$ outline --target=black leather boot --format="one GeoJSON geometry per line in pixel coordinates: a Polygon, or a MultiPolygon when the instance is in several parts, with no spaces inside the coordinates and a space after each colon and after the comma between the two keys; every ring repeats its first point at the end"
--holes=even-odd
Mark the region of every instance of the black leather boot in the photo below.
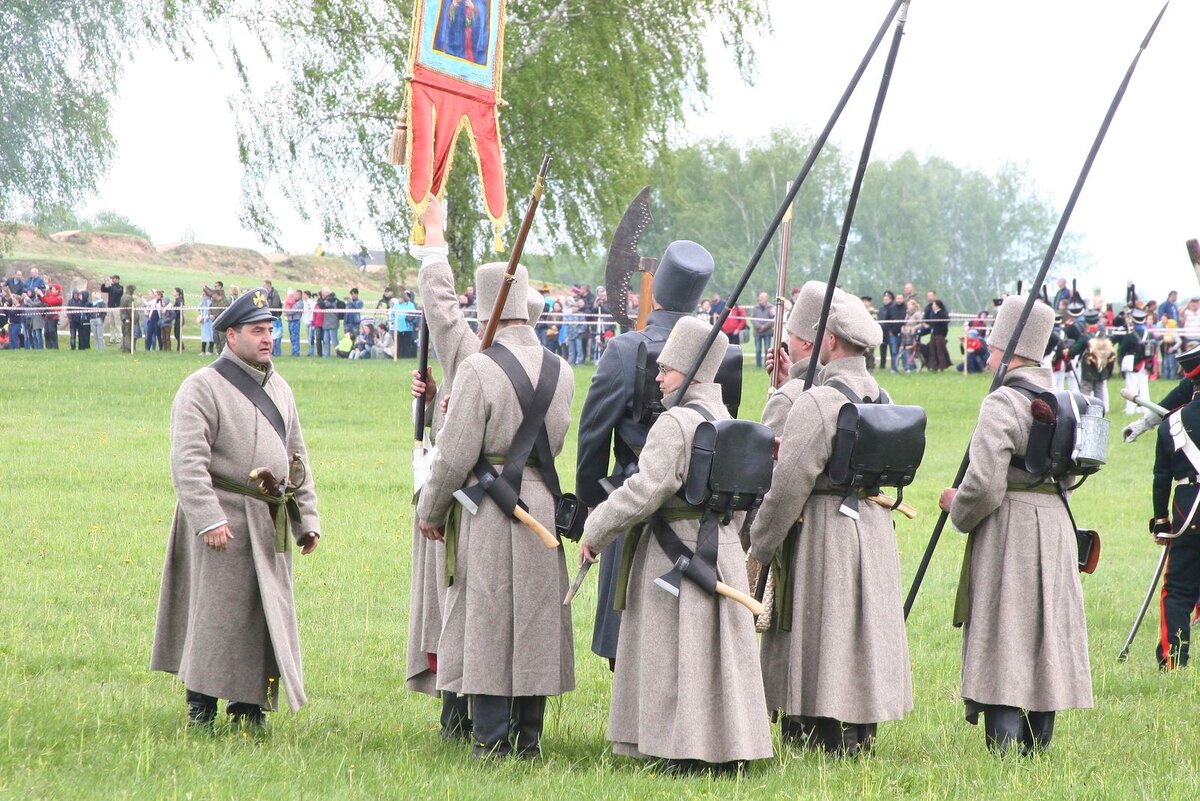
{"type": "Polygon", "coordinates": [[[1020,709],[1013,707],[992,705],[983,709],[985,740],[989,750],[995,751],[1002,755],[1006,753],[1009,747],[1014,744],[1022,742],[1022,734],[1026,727],[1024,717],[1020,709]]]}
{"type": "Polygon", "coordinates": [[[517,755],[521,757],[534,758],[540,756],[540,739],[543,727],[546,702],[545,696],[528,696],[514,699],[515,725],[515,746],[517,755]]]}
{"type": "Polygon", "coordinates": [[[866,754],[873,752],[877,731],[878,723],[872,723],[868,724],[857,724],[857,739],[861,753],[866,754]]]}
{"type": "Polygon", "coordinates": [[[188,709],[188,721],[189,727],[204,728],[211,728],[215,720],[217,712],[217,698],[186,689],[186,698],[188,709]]]}
{"type": "Polygon", "coordinates": [[[804,718],[796,716],[781,715],[779,720],[782,739],[786,743],[803,747],[807,744],[806,741],[811,734],[803,724],[804,718]]]}
{"type": "Polygon", "coordinates": [[[266,719],[264,710],[258,704],[231,701],[227,705],[226,709],[234,728],[243,728],[249,730],[263,730],[266,726],[266,719]]]}
{"type": "Polygon", "coordinates": [[[475,695],[471,697],[472,707],[472,723],[474,739],[472,754],[473,758],[490,757],[507,757],[512,751],[512,739],[511,735],[514,700],[510,697],[483,695],[475,695]]]}
{"type": "Polygon", "coordinates": [[[1022,735],[1022,750],[1024,755],[1030,755],[1047,749],[1052,739],[1055,717],[1055,711],[1039,712],[1029,711],[1026,715],[1026,724],[1023,728],[1022,735]]]}
{"type": "Polygon", "coordinates": [[[467,741],[471,740],[472,724],[468,713],[468,698],[449,691],[442,691],[442,706],[440,718],[442,738],[446,740],[460,740],[467,741]]]}
{"type": "Polygon", "coordinates": [[[857,725],[847,724],[831,718],[810,718],[815,724],[815,735],[813,739],[815,745],[830,755],[843,756],[857,756],[860,752],[860,748],[857,725]]]}

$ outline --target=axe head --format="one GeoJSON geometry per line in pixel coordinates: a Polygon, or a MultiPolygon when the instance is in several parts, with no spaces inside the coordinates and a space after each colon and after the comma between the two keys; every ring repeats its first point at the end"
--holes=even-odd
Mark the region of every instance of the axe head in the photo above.
{"type": "Polygon", "coordinates": [[[414,494],[419,494],[422,489],[427,482],[430,475],[430,467],[436,454],[436,447],[428,447],[423,440],[420,447],[414,447],[412,461],[414,494]]]}
{"type": "Polygon", "coordinates": [[[477,514],[480,506],[486,494],[484,487],[480,483],[457,490],[453,493],[453,497],[473,516],[477,514]]]}
{"type": "Polygon", "coordinates": [[[640,270],[641,258],[638,251],[640,237],[653,220],[649,207],[650,187],[646,186],[637,194],[625,212],[614,234],[609,249],[605,277],[605,286],[609,299],[610,314],[623,326],[631,329],[634,324],[628,313],[629,295],[631,291],[630,282],[632,275],[640,270]]]}
{"type": "Polygon", "coordinates": [[[667,573],[655,579],[655,584],[664,590],[678,598],[680,591],[681,583],[691,561],[689,557],[685,556],[680,556],[677,560],[673,568],[667,573]]]}
{"type": "Polygon", "coordinates": [[[1192,239],[1187,241],[1186,245],[1190,260],[1196,273],[1198,281],[1200,281],[1200,240],[1192,239]]]}

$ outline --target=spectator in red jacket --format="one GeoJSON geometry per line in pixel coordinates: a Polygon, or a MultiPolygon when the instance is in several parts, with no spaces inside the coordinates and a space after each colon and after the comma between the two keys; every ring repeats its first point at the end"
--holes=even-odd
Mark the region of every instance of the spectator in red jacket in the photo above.
{"type": "Polygon", "coordinates": [[[55,283],[50,285],[46,292],[38,292],[41,299],[47,309],[43,312],[44,318],[44,341],[46,349],[58,349],[58,341],[57,336],[61,309],[63,305],[63,301],[60,284],[55,283]]]}

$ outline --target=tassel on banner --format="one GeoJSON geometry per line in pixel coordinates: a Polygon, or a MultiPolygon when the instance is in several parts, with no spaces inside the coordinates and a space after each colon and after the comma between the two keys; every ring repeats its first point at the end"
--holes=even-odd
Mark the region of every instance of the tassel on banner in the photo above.
{"type": "Polygon", "coordinates": [[[494,224],[494,242],[493,244],[495,253],[503,253],[506,251],[506,247],[501,235],[501,230],[499,224],[494,224]]]}
{"type": "Polygon", "coordinates": [[[412,243],[418,245],[424,245],[426,240],[426,231],[418,218],[414,217],[414,219],[410,238],[412,243]]]}
{"type": "Polygon", "coordinates": [[[398,114],[393,128],[388,160],[393,166],[401,166],[405,164],[406,156],[408,126],[406,109],[402,108],[398,114]]]}

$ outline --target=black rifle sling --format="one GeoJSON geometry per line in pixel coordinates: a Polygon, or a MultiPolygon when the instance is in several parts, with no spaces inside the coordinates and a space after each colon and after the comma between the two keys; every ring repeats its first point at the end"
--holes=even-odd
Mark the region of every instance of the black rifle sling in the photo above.
{"type": "Polygon", "coordinates": [[[209,366],[223,377],[259,410],[279,436],[286,449],[287,441],[285,422],[278,408],[260,384],[230,359],[217,358],[209,366]]]}
{"type": "MultiPolygon", "coordinates": [[[[1031,402],[1037,399],[1040,394],[1049,390],[1045,388],[1019,378],[1004,385],[1017,391],[1026,397],[1031,402]]],[[[1015,468],[1024,472],[1033,473],[1028,466],[1027,460],[1028,454],[1023,455],[1015,454],[1010,459],[1010,465],[1015,468]]],[[[1067,501],[1064,496],[1064,504],[1067,501]]]]}
{"type": "Polygon", "coordinates": [[[879,387],[880,394],[877,400],[859,398],[857,394],[852,391],[847,385],[836,379],[831,379],[822,384],[838,390],[850,402],[854,404],[866,403],[887,404],[891,403],[890,397],[882,387],[879,387]]]}
{"type": "MultiPolygon", "coordinates": [[[[705,508],[697,536],[697,546],[694,552],[688,547],[666,521],[656,513],[649,520],[659,545],[674,564],[682,555],[707,569],[689,571],[686,575],[711,594],[716,592],[716,580],[720,580],[717,566],[717,557],[719,537],[718,515],[710,508],[705,508]]],[[[700,414],[706,422],[713,422],[714,418],[701,404],[691,403],[683,407],[700,414]]]]}
{"type": "MultiPolygon", "coordinates": [[[[543,356],[537,387],[533,386],[519,360],[504,345],[494,344],[483,352],[497,364],[509,379],[515,391],[524,417],[509,447],[501,477],[519,497],[523,472],[530,455],[536,451],[544,483],[556,499],[562,495],[545,424],[545,418],[557,387],[561,361],[548,351],[543,356]]],[[[476,477],[495,470],[482,456],[475,468],[476,477]]]]}

